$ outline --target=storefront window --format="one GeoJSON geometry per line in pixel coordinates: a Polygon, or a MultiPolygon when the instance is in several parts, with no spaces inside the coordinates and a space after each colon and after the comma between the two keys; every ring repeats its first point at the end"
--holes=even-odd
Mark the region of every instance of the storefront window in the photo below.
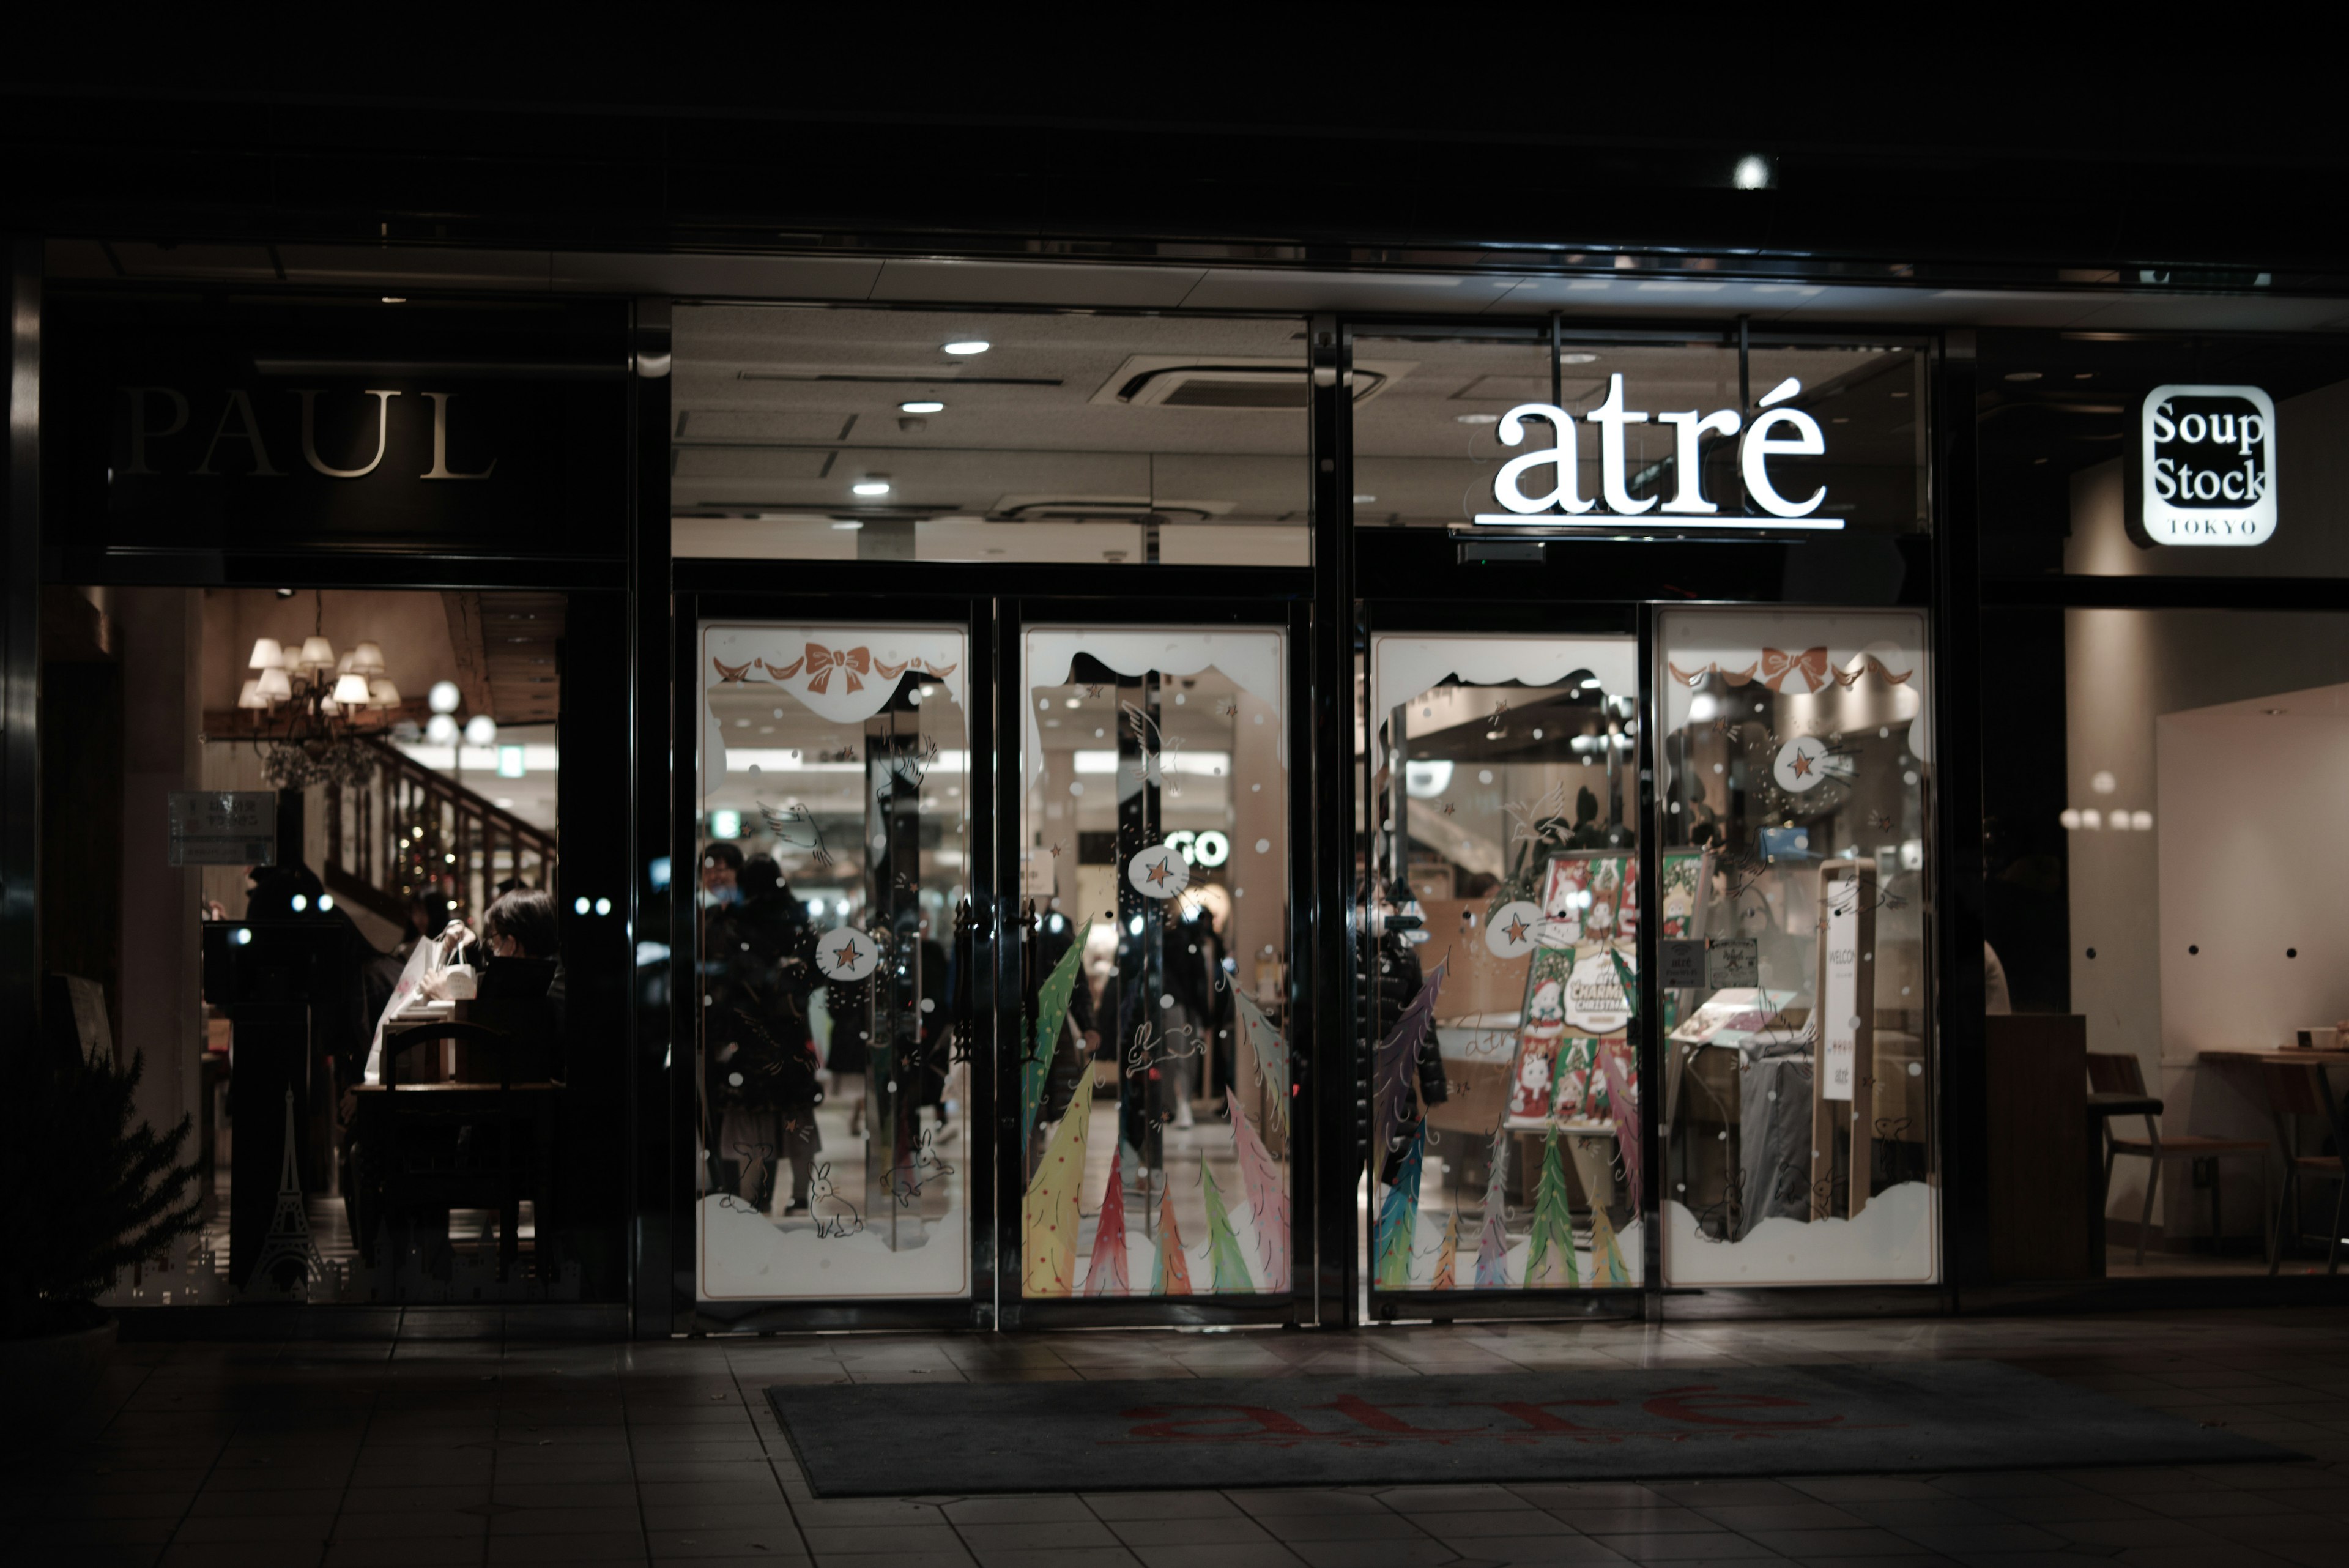
{"type": "Polygon", "coordinates": [[[1288,1158],[1296,1092],[1285,982],[1288,955],[1288,647],[1284,632],[1237,628],[1034,626],[1023,637],[1021,888],[1035,929],[1025,950],[1018,1089],[1022,1145],[1021,1292],[1027,1298],[1278,1293],[1292,1288],[1293,1231],[1288,1158]]]}
{"type": "Polygon", "coordinates": [[[1636,1012],[1639,881],[1635,639],[1384,635],[1373,639],[1373,794],[1381,897],[1363,983],[1375,993],[1370,1260],[1373,1292],[1595,1290],[1637,1285],[1643,1276],[1636,1012]]]}
{"type": "Polygon", "coordinates": [[[1993,709],[1983,721],[1987,915],[1993,1012],[2073,1015],[2085,1042],[2088,1090],[2133,1103],[2091,1118],[2117,1148],[2102,1191],[2064,1194],[2103,1222],[2088,1267],[2114,1277],[2268,1272],[2271,1231],[2281,1235],[2281,1270],[2321,1269],[2336,1196],[2324,1161],[2340,1147],[2341,1026],[2349,1016],[2341,888],[2349,877],[2349,843],[2339,827],[2338,781],[2349,759],[2349,617],[2314,612],[2076,608],[2000,609],[1985,617],[1983,677],[1989,691],[2036,692],[2027,727],[1993,709]]]}
{"type": "Polygon", "coordinates": [[[1926,913],[1930,907],[1930,684],[1921,615],[1790,610],[1674,610],[1660,617],[1656,680],[1664,704],[1656,748],[1663,857],[1664,1266],[1670,1284],[1922,1283],[1936,1278],[1939,1208],[1932,1146],[1934,1072],[1926,913]]]}
{"type": "Polygon", "coordinates": [[[701,627],[695,679],[701,712],[697,772],[697,1293],[703,1303],[961,1296],[970,1290],[968,1135],[970,954],[957,924],[969,893],[969,653],[966,631],[952,625],[712,623],[701,627]]]}
{"type": "Polygon", "coordinates": [[[681,556],[1140,565],[1304,566],[1309,560],[1306,342],[1297,320],[1123,316],[1092,312],[954,312],[712,305],[677,311],[671,480],[675,553],[681,556]]]}

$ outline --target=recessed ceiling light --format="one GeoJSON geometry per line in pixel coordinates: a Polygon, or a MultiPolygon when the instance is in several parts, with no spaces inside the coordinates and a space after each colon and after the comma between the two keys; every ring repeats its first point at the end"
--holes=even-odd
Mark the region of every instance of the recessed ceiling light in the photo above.
{"type": "Polygon", "coordinates": [[[861,521],[850,519],[833,522],[831,526],[833,531],[860,531],[863,525],[861,521]]]}
{"type": "Polygon", "coordinates": [[[1496,424],[1501,416],[1491,413],[1465,413],[1456,416],[1457,422],[1473,425],[1496,424]]]}
{"type": "Polygon", "coordinates": [[[891,484],[885,479],[874,478],[856,483],[852,487],[853,493],[860,496],[879,496],[890,493],[891,484]]]}
{"type": "Polygon", "coordinates": [[[1375,503],[1377,499],[1376,494],[1363,493],[1359,493],[1352,496],[1352,503],[1356,504],[1364,504],[1375,503]]]}
{"type": "Polygon", "coordinates": [[[985,339],[965,339],[947,342],[943,347],[943,353],[955,356],[969,356],[982,354],[989,350],[991,344],[985,339]]]}
{"type": "Polygon", "coordinates": [[[2004,379],[2009,381],[2022,382],[2035,381],[2042,379],[2042,373],[2037,371],[2017,371],[2006,373],[2004,379]]]}
{"type": "Polygon", "coordinates": [[[1581,351],[1561,353],[1558,358],[1561,364],[1573,365],[1584,365],[1597,362],[1599,357],[1596,353],[1581,351]]]}
{"type": "Polygon", "coordinates": [[[405,296],[387,296],[381,297],[381,302],[389,305],[407,303],[405,296]]]}
{"type": "Polygon", "coordinates": [[[900,404],[901,411],[907,414],[927,414],[942,411],[946,405],[941,401],[922,400],[906,401],[900,404]]]}

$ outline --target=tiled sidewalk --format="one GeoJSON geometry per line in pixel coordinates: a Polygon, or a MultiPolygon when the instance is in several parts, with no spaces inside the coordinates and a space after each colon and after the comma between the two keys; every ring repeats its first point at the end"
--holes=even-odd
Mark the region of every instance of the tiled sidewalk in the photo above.
{"type": "MultiPolygon", "coordinates": [[[[1480,1568],[1544,1563],[2126,1564],[2132,1568],[2229,1568],[2235,1564],[2349,1565],[2349,1312],[2303,1311],[2042,1319],[1381,1329],[1347,1334],[1113,1333],[999,1339],[899,1335],[600,1345],[447,1343],[132,1345],[119,1352],[103,1428],[79,1439],[10,1430],[0,1537],[10,1563],[173,1568],[647,1563],[726,1568],[1133,1565],[1154,1568],[1480,1568]],[[2082,1469],[1936,1476],[1293,1490],[825,1501],[811,1498],[761,1390],[781,1381],[1046,1379],[1540,1369],[1949,1357],[1992,1357],[2308,1452],[2307,1464],[2178,1469],[2082,1469]]],[[[918,1474],[921,1434],[906,1435],[908,1471],[918,1474]]]]}

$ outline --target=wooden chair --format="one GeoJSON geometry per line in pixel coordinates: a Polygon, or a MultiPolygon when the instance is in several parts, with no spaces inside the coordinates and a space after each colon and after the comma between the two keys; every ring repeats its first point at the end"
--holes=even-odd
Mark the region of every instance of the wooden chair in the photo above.
{"type": "Polygon", "coordinates": [[[2269,1062],[2259,1064],[2259,1078],[2265,1102],[2277,1128],[2278,1147],[2285,1159],[2285,1184],[2271,1220],[2271,1274],[2280,1272],[2286,1212],[2292,1214],[2294,1230],[2300,1229],[2299,1181],[2303,1175],[2333,1179],[2340,1187],[2327,1238],[2327,1272],[2338,1273],[2344,1223],[2349,1220],[2349,1107],[2331,1096],[2322,1065],[2269,1062]],[[2298,1154],[2292,1119],[2302,1116],[2324,1118],[2333,1131],[2333,1154],[2298,1154]]]}
{"type": "Polygon", "coordinates": [[[535,1258],[542,1279],[548,1272],[556,1085],[515,1083],[517,1059],[543,1058],[546,1042],[531,1034],[476,1022],[429,1022],[386,1031],[381,1062],[382,1091],[373,1139],[382,1150],[375,1163],[383,1219],[389,1228],[393,1263],[405,1256],[416,1218],[453,1209],[491,1209],[499,1214],[501,1273],[509,1275],[517,1263],[520,1204],[527,1197],[536,1208],[539,1241],[535,1258]],[[416,1047],[445,1041],[460,1044],[477,1070],[494,1058],[498,1076],[474,1084],[398,1085],[400,1057],[416,1047]]]}
{"type": "Polygon", "coordinates": [[[2209,1161],[2213,1240],[2219,1235],[2221,1220],[2220,1188],[2216,1162],[2222,1158],[2241,1157],[2258,1159],[2262,1187],[2262,1211],[2269,1210],[2268,1142],[2258,1139],[2231,1139],[2187,1135],[2163,1137],[2158,1121],[2164,1101],[2147,1093],[2136,1054],[2091,1053],[2086,1056],[2092,1108],[2105,1108],[2106,1148],[2104,1177],[2107,1191],[2115,1159],[2123,1154],[2149,1160],[2136,1257],[2137,1265],[2142,1266],[2161,1172],[2167,1160],[2209,1161]],[[2121,1137],[2111,1127],[2112,1116],[2141,1115],[2147,1136],[2141,1139],[2121,1137]]]}

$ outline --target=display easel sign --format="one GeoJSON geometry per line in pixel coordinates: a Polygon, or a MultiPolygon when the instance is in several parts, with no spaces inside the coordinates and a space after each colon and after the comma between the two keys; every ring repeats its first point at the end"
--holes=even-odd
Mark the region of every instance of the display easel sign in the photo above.
{"type": "Polygon", "coordinates": [[[175,867],[207,866],[274,866],[276,862],[276,817],[278,796],[274,791],[198,791],[169,794],[169,866],[175,867]]]}
{"type": "Polygon", "coordinates": [[[1847,1168],[1841,1218],[1855,1218],[1866,1206],[1872,1163],[1874,1061],[1874,912],[1878,901],[1877,869],[1872,861],[1829,863],[1820,870],[1818,961],[1813,1015],[1814,1068],[1812,1219],[1833,1216],[1838,1149],[1844,1150],[1847,1168]]]}

